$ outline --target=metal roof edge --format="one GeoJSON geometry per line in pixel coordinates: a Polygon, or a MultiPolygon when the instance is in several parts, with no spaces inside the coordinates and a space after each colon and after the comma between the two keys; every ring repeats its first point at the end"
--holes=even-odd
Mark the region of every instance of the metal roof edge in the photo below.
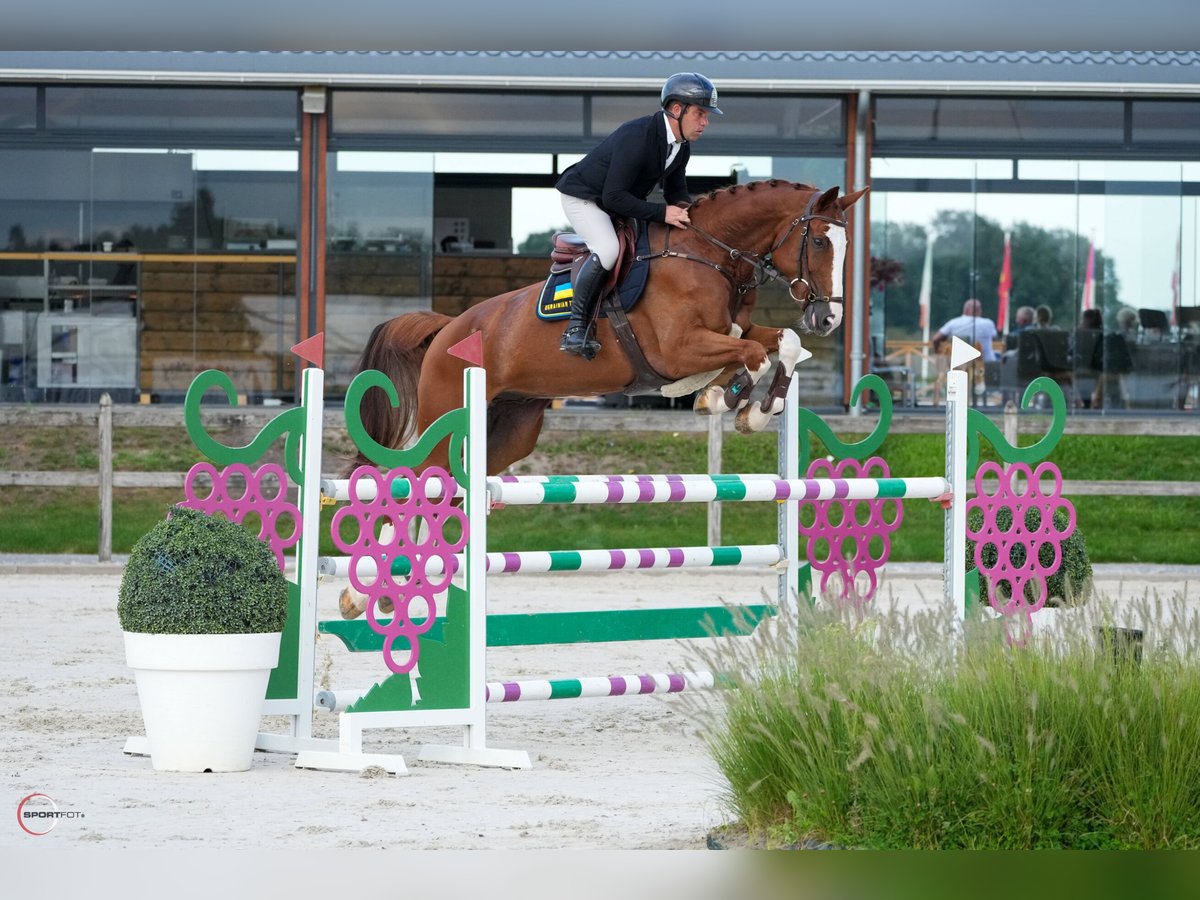
{"type": "MultiPolygon", "coordinates": [[[[282,87],[320,86],[346,88],[396,88],[516,90],[657,91],[662,80],[655,77],[566,77],[483,75],[340,74],[292,72],[198,72],[84,69],[55,71],[0,68],[0,82],[77,83],[144,85],[282,87]]],[[[760,78],[723,78],[719,81],[723,94],[743,92],[848,93],[867,91],[872,93],[1105,94],[1187,95],[1200,94],[1200,76],[1197,81],[1156,82],[980,79],[760,78]]]]}

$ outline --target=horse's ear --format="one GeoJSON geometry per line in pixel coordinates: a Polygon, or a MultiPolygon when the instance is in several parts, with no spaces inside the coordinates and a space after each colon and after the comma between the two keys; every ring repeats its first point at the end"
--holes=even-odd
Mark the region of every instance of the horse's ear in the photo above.
{"type": "Polygon", "coordinates": [[[837,200],[840,189],[840,185],[826,190],[820,197],[818,201],[814,206],[815,209],[821,209],[833,205],[837,200]]]}
{"type": "Polygon", "coordinates": [[[837,199],[837,204],[843,211],[847,209],[855,203],[870,190],[868,186],[837,199]]]}

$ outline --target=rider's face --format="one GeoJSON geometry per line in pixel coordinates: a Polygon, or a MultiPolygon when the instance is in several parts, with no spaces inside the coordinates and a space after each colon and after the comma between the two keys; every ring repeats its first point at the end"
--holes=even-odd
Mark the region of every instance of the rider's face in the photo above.
{"type": "Polygon", "coordinates": [[[699,138],[708,125],[709,119],[709,111],[697,106],[688,106],[680,123],[683,140],[694,141],[699,138]]]}

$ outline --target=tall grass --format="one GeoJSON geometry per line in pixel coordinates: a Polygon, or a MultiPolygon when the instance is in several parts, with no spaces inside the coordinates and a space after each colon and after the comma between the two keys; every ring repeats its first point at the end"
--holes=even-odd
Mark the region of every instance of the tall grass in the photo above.
{"type": "Polygon", "coordinates": [[[837,613],[806,611],[782,616],[760,634],[701,653],[708,668],[736,673],[738,688],[720,694],[717,707],[692,705],[704,721],[711,754],[727,782],[727,809],[753,833],[781,844],[813,839],[851,848],[1200,848],[1200,670],[1195,661],[1200,642],[1195,618],[1156,632],[1156,643],[1139,661],[1096,638],[1112,610],[1101,600],[1079,610],[1057,611],[1063,624],[1053,639],[1035,637],[1025,646],[1013,646],[996,622],[968,622],[964,638],[952,628],[953,617],[934,614],[880,616],[858,623],[837,613]]]}

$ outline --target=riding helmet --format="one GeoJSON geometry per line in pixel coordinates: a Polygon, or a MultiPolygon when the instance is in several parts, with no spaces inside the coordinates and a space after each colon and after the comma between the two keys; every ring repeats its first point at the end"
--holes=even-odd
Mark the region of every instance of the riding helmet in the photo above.
{"type": "Polygon", "coordinates": [[[676,73],[669,77],[664,84],[661,94],[661,105],[664,109],[671,101],[676,100],[685,104],[696,105],[718,115],[724,115],[717,105],[717,91],[712,81],[698,73],[676,73]]]}

